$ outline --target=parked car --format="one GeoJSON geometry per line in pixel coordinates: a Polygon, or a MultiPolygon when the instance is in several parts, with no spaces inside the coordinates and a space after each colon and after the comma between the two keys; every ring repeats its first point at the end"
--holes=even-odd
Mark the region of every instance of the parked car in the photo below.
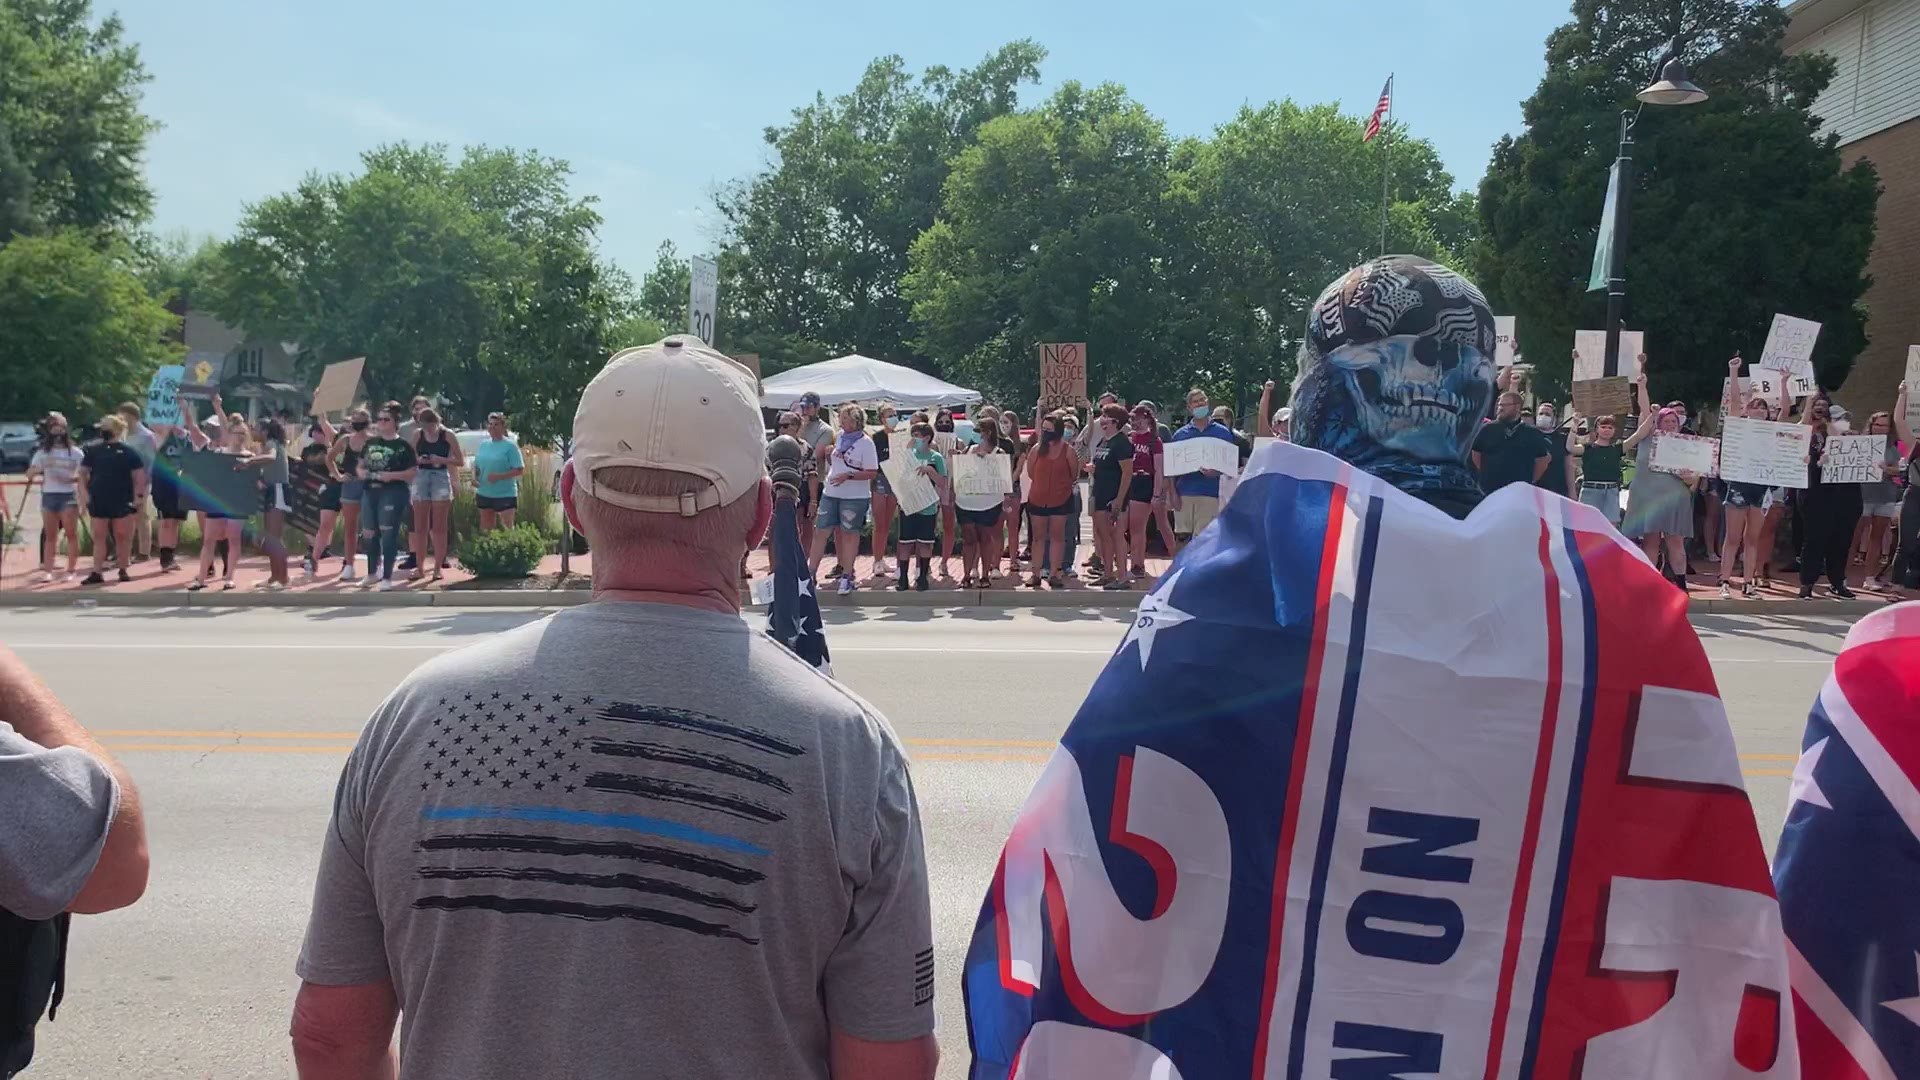
{"type": "Polygon", "coordinates": [[[38,441],[34,426],[31,422],[0,422],[0,468],[25,468],[31,457],[38,441]]]}

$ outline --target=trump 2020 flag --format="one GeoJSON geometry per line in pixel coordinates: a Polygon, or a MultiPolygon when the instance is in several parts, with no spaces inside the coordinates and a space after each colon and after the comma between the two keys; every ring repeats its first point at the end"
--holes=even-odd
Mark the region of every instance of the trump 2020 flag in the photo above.
{"type": "Polygon", "coordinates": [[[773,597],[768,613],[768,634],[814,667],[830,675],[831,665],[814,583],[800,545],[795,504],[792,498],[778,498],[771,526],[773,597]]]}
{"type": "Polygon", "coordinates": [[[1757,828],[1714,679],[1679,595],[1592,509],[1520,484],[1499,491],[1461,522],[1318,450],[1275,443],[1257,453],[1233,500],[1152,591],[1048,763],[1008,837],[972,938],[963,976],[974,1080],[1313,1080],[1412,1077],[1685,1080],[1796,1076],[1783,936],[1757,828]]]}
{"type": "Polygon", "coordinates": [[[1790,949],[1791,978],[1803,1073],[1810,1080],[1888,1080],[1920,1076],[1920,788],[1920,602],[1875,611],[1853,627],[1811,711],[1790,789],[1788,814],[1773,868],[1790,949]]]}

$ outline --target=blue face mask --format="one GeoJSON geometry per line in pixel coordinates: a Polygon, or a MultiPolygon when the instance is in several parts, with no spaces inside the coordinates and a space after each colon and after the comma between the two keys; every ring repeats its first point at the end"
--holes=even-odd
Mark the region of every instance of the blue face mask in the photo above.
{"type": "Polygon", "coordinates": [[[1211,419],[1211,409],[1205,404],[1194,407],[1191,411],[1192,416],[1197,423],[1204,424],[1211,419]]]}

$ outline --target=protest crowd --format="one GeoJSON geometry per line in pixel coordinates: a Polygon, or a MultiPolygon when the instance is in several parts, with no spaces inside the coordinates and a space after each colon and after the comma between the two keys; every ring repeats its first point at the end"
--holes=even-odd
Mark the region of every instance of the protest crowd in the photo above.
{"type": "MultiPolygon", "coordinates": [[[[1498,1070],[1503,1028],[1526,1037],[1527,1076],[1796,1075],[1823,1055],[1909,1053],[1884,1009],[1883,965],[1852,966],[1873,940],[1816,940],[1847,873],[1817,811],[1890,775],[1796,790],[1772,883],[1709,668],[1671,583],[1682,578],[1704,476],[1658,470],[1648,439],[1686,432],[1684,405],[1654,406],[1640,359],[1637,421],[1525,411],[1514,373],[1493,374],[1490,318],[1476,289],[1443,266],[1395,256],[1351,270],[1315,306],[1291,409],[1263,413],[1257,451],[1196,389],[1171,433],[1150,401],[1018,414],[986,409],[895,416],[801,398],[767,445],[751,373],[689,337],[617,353],[582,394],[559,498],[596,553],[595,599],[416,669],[369,720],[343,770],[324,842],[293,1007],[293,1057],[306,1080],[616,1075],[648,1062],[659,1076],[930,1080],[936,976],[926,853],[906,755],[884,718],[803,659],[795,637],[822,633],[807,577],[836,543],[849,589],[858,531],[911,505],[893,551],[893,588],[922,589],[960,523],[963,579],[983,584],[1025,562],[1028,588],[1060,582],[1080,552],[1069,526],[1089,467],[1098,577],[1128,588],[1147,521],[1188,540],[1073,720],[1006,844],[966,960],[967,1041],[977,1077],[1233,1076],[1307,1060],[1306,1075],[1439,1075],[1447,1027],[1498,1070]],[[789,578],[762,634],[740,618],[739,559],[770,537],[789,578]],[[1350,374],[1368,363],[1413,372],[1446,408],[1379,413],[1400,391],[1350,374]],[[497,710],[555,750],[460,750],[497,710]],[[471,802],[458,785],[497,753],[536,759],[530,769],[471,802]],[[1614,527],[1628,448],[1639,480],[1624,519],[1665,582],[1614,527]],[[1116,771],[1109,840],[1080,780],[1116,771]],[[1107,879],[1106,844],[1144,854],[1152,873],[1107,879]],[[1330,889],[1350,913],[1316,956],[1311,943],[1330,889]],[[1587,693],[1580,723],[1559,723],[1561,666],[1587,693]],[[1342,783],[1393,808],[1337,814],[1342,783]],[[1322,677],[1329,620],[1346,620],[1336,674],[1322,677]],[[604,1023],[608,986],[647,1004],[604,1023]],[[1860,978],[1859,1015],[1822,985],[1860,978]],[[1849,1045],[1812,1036],[1853,1017],[1849,1045]],[[1569,855],[1534,860],[1545,828],[1569,855]],[[1373,320],[1391,287],[1415,301],[1373,320]],[[1563,486],[1585,504],[1513,488],[1563,486]],[[1781,926],[1806,958],[1790,975],[1781,926]],[[1434,729],[1410,741],[1415,700],[1434,729]],[[570,746],[601,771],[558,765],[570,746]],[[1395,596],[1370,629],[1373,590],[1395,596]],[[1638,993],[1654,973],[1673,1001],[1638,993]],[[552,866],[491,866],[519,854],[552,866]]],[[[18,961],[26,1021],[0,1025],[0,1074],[26,1065],[40,1008],[58,989],[70,916],[137,902],[150,862],[134,781],[14,656],[0,648],[0,941],[18,961]]],[[[337,513],[357,505],[369,564],[390,581],[404,518],[433,557],[460,450],[430,405],[387,406],[291,450],[285,424],[225,416],[211,434],[183,401],[182,424],[143,453],[113,417],[74,468],[90,516],[127,552],[129,503],[158,492],[167,444],[215,447],[257,480],[267,514],[289,514],[294,459],[318,469],[337,513]]],[[[1920,608],[1901,605],[1862,622],[1809,720],[1809,770],[1887,719],[1837,714],[1840,686],[1911,721],[1920,608]]],[[[1818,478],[1841,419],[1821,397],[1807,402],[1802,581],[1827,573],[1839,594],[1862,507],[1893,500],[1818,478]]],[[[1729,487],[1714,497],[1749,576],[1763,571],[1774,493],[1729,487]]],[[[1874,839],[1905,859],[1913,841],[1888,808],[1874,839]]],[[[210,511],[207,537],[240,539],[210,511]]],[[[72,448],[62,431],[36,469],[72,448]]],[[[292,556],[268,547],[278,582],[292,556]]]]}

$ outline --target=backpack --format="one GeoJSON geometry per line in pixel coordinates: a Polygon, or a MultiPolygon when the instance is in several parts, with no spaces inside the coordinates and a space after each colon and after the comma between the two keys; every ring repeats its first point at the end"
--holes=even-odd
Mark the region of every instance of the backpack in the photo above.
{"type": "Polygon", "coordinates": [[[34,1048],[34,1031],[43,1011],[50,1022],[63,998],[70,915],[64,912],[49,920],[29,920],[0,908],[0,1080],[14,1077],[31,1062],[34,1048]]]}

